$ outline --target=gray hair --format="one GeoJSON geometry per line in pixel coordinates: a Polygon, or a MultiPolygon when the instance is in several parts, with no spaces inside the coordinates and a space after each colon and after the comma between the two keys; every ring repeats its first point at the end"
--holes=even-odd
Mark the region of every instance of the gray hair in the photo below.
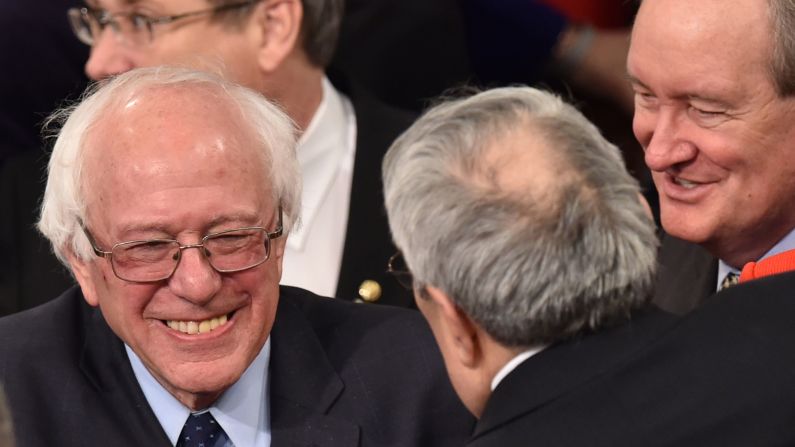
{"type": "MultiPolygon", "coordinates": [[[[588,329],[595,329],[628,316],[630,310],[649,302],[656,266],[656,238],[654,225],[640,201],[638,183],[626,171],[619,150],[603,138],[599,132],[582,114],[556,96],[526,86],[494,89],[468,98],[445,102],[429,110],[392,145],[383,163],[386,206],[393,238],[401,249],[418,286],[432,285],[444,291],[468,315],[496,340],[507,346],[527,346],[554,342],[588,329]],[[498,173],[488,157],[497,153],[509,158],[518,151],[536,151],[506,143],[518,132],[538,140],[545,149],[531,156],[549,157],[558,169],[554,183],[544,187],[501,188],[494,180],[498,173]]],[[[533,166],[526,166],[528,179],[533,179],[533,166]]]]}
{"type": "MultiPolygon", "coordinates": [[[[303,49],[311,63],[318,67],[325,68],[330,64],[337,44],[344,8],[344,0],[301,0],[303,11],[300,34],[301,44],[303,49]]],[[[231,11],[216,13],[217,18],[227,20],[231,23],[239,23],[246,18],[257,2],[253,2],[252,7],[231,11]]],[[[241,0],[209,0],[213,5],[222,5],[236,3],[241,0]]]]}
{"type": "Polygon", "coordinates": [[[770,72],[778,94],[783,97],[795,95],[795,32],[795,0],[770,0],[769,4],[772,34],[772,53],[770,63],[770,72]]]}
{"type": "Polygon", "coordinates": [[[166,87],[202,88],[216,94],[220,101],[226,100],[240,111],[242,119],[250,125],[262,144],[257,149],[263,164],[263,173],[267,173],[272,187],[273,199],[282,205],[284,231],[288,232],[300,216],[301,178],[295,151],[295,125],[285,113],[258,93],[212,74],[184,68],[168,67],[153,67],[136,69],[90,87],[77,105],[57,111],[48,119],[48,124],[57,123],[62,124],[49,161],[48,178],[38,228],[51,243],[58,258],[69,267],[65,255],[69,249],[77,256],[85,260],[91,259],[93,251],[81,227],[86,217],[86,199],[84,195],[84,181],[92,173],[84,171],[85,136],[100,120],[103,115],[120,107],[140,92],[166,87]]]}

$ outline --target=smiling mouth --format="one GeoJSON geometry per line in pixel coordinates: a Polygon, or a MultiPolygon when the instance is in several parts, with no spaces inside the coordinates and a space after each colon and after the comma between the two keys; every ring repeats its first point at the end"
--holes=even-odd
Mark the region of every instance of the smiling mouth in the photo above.
{"type": "Polygon", "coordinates": [[[678,185],[685,188],[686,189],[693,189],[700,185],[700,183],[693,182],[676,177],[673,177],[673,182],[678,185]]]}
{"type": "Polygon", "coordinates": [[[199,321],[166,320],[162,320],[169,328],[182,333],[191,335],[208,333],[226,324],[232,316],[231,312],[230,314],[205,320],[199,321]]]}

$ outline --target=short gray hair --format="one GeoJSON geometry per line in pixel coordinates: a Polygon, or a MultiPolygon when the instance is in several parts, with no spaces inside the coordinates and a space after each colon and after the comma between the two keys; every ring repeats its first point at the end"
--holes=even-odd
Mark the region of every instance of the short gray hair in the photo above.
{"type": "MultiPolygon", "coordinates": [[[[581,113],[552,94],[528,87],[511,87],[489,90],[466,99],[452,100],[430,109],[390,147],[383,164],[386,205],[394,241],[401,249],[418,286],[433,285],[448,294],[455,303],[497,341],[507,346],[528,346],[558,341],[584,330],[595,329],[627,317],[631,309],[645,305],[650,299],[656,266],[657,241],[653,222],[642,205],[637,181],[627,172],[620,154],[581,113]],[[519,131],[531,138],[538,138],[544,150],[538,156],[549,157],[560,167],[555,183],[545,188],[500,188],[493,180],[496,174],[487,157],[499,153],[508,157],[520,150],[533,150],[505,143],[519,131]]],[[[532,166],[527,166],[528,179],[533,177],[532,166]]]]}
{"type": "Polygon", "coordinates": [[[300,216],[301,181],[299,168],[295,153],[296,135],[295,125],[285,113],[258,93],[212,74],[184,68],[168,67],[153,67],[132,70],[107,81],[97,83],[90,87],[77,105],[57,111],[48,119],[48,124],[59,123],[61,127],[49,161],[48,178],[38,228],[51,243],[58,258],[67,266],[66,254],[68,249],[86,261],[93,256],[91,246],[81,228],[86,216],[86,200],[84,196],[84,181],[92,173],[84,171],[84,158],[85,138],[90,129],[98,123],[103,115],[123,106],[131,97],[144,91],[167,87],[201,88],[217,94],[220,101],[226,100],[240,111],[243,120],[249,124],[262,144],[257,149],[263,164],[263,171],[271,182],[273,199],[282,205],[284,229],[287,233],[300,216]]]}
{"type": "Polygon", "coordinates": [[[785,97],[795,95],[795,32],[795,0],[769,0],[769,12],[771,21],[772,37],[772,53],[770,63],[770,70],[774,84],[779,95],[785,97]]]}

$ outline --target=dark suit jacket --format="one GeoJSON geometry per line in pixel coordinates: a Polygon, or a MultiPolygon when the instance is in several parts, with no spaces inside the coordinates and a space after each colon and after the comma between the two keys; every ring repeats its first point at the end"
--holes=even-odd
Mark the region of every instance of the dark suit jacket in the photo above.
{"type": "Polygon", "coordinates": [[[365,279],[376,281],[382,289],[382,295],[377,303],[413,307],[413,296],[399,286],[397,282],[386,273],[386,265],[389,257],[397,251],[392,242],[385,210],[381,178],[381,164],[384,155],[391,144],[413,121],[414,115],[408,112],[390,107],[345,81],[343,77],[332,75],[333,84],[351,98],[356,117],[357,137],[349,214],[341,268],[336,297],[345,300],[355,300],[359,298],[359,287],[365,279]]]}
{"type": "Polygon", "coordinates": [[[50,244],[34,227],[38,217],[40,203],[46,183],[46,169],[49,155],[40,150],[30,150],[11,157],[0,169],[0,254],[0,317],[37,306],[59,295],[62,291],[75,284],[69,272],[56,258],[52,252],[50,244]]]}
{"type": "Polygon", "coordinates": [[[702,304],[710,296],[715,292],[717,283],[718,259],[713,256],[699,245],[692,243],[664,234],[658,256],[659,266],[656,281],[656,288],[653,302],[663,310],[679,315],[687,314],[702,304]]]}
{"type": "Polygon", "coordinates": [[[565,446],[772,446],[795,445],[795,327],[792,321],[795,310],[795,272],[737,286],[716,295],[701,308],[679,322],[654,311],[636,317],[628,325],[549,348],[523,363],[500,383],[488,403],[469,445],[473,447],[530,445],[565,446]]]}
{"type": "MultiPolygon", "coordinates": [[[[474,423],[452,391],[430,332],[418,313],[384,306],[363,306],[315,296],[300,289],[283,287],[273,329],[270,367],[270,400],[273,447],[292,446],[462,446],[474,423]]],[[[0,379],[7,392],[19,446],[165,446],[170,444],[135,379],[122,344],[107,325],[99,311],[86,305],[78,288],[74,288],[45,305],[0,320],[0,379]]]]}

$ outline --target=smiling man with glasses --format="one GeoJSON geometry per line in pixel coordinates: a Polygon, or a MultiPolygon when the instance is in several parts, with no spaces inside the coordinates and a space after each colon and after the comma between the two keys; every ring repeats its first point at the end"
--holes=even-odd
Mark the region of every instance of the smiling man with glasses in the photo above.
{"type": "Polygon", "coordinates": [[[66,119],[53,149],[39,227],[79,283],[46,305],[0,320],[0,382],[6,387],[19,446],[105,446],[109,445],[251,447],[300,445],[420,447],[461,445],[472,422],[455,398],[428,330],[416,312],[384,306],[366,306],[318,297],[305,290],[279,285],[286,241],[300,215],[300,175],[295,153],[295,126],[282,111],[255,92],[209,74],[183,69],[163,67],[129,71],[96,88],[75,108],[58,115],[66,119]]]}
{"type": "Polygon", "coordinates": [[[410,305],[411,297],[387,278],[381,264],[372,259],[385,259],[394,251],[383,212],[378,173],[381,159],[391,141],[410,124],[413,115],[384,105],[340,75],[334,76],[333,84],[326,76],[325,70],[334,52],[343,12],[343,0],[89,0],[85,6],[69,9],[68,18],[77,39],[92,47],[85,69],[90,78],[98,80],[114,76],[134,68],[164,64],[195,67],[221,73],[229,79],[253,89],[280,104],[297,125],[299,133],[298,156],[304,177],[303,223],[286,242],[282,283],[305,288],[319,294],[354,301],[363,301],[404,306],[410,305]]]}

